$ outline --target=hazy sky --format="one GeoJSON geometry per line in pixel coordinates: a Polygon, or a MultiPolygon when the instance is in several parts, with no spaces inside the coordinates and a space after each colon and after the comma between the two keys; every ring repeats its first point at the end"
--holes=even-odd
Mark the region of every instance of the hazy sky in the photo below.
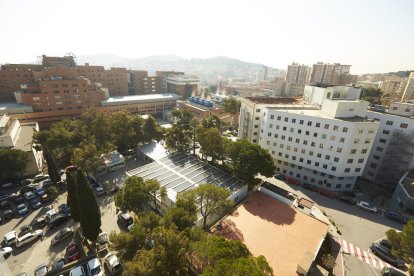
{"type": "Polygon", "coordinates": [[[414,0],[318,0],[254,1],[211,0],[183,1],[125,0],[109,1],[97,0],[67,1],[45,0],[0,0],[0,63],[13,63],[33,61],[41,54],[62,55],[70,51],[78,55],[88,54],[109,53],[124,57],[136,58],[154,55],[173,54],[187,58],[194,57],[206,58],[216,56],[225,56],[285,69],[292,61],[309,64],[319,61],[352,64],[351,73],[380,72],[414,69],[414,0]]]}

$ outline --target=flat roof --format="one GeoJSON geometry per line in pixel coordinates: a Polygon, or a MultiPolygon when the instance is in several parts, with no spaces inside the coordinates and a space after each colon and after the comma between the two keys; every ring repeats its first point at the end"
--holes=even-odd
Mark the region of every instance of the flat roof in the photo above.
{"type": "Polygon", "coordinates": [[[0,103],[0,114],[10,113],[12,114],[16,113],[33,112],[33,110],[32,106],[28,105],[21,104],[12,102],[10,102],[5,103],[0,103]]]}
{"type": "Polygon", "coordinates": [[[167,156],[167,151],[166,149],[160,142],[152,141],[151,142],[145,145],[141,146],[138,150],[143,154],[149,157],[153,160],[159,160],[167,156]]]}
{"type": "Polygon", "coordinates": [[[410,197],[414,198],[414,172],[413,170],[409,172],[402,182],[402,184],[405,190],[406,190],[410,197]]]}
{"type": "Polygon", "coordinates": [[[319,250],[320,246],[328,231],[328,225],[266,195],[261,192],[257,191],[249,197],[247,201],[241,205],[230,215],[221,222],[222,227],[219,229],[213,229],[213,233],[229,239],[242,241],[255,256],[261,255],[265,256],[275,275],[297,275],[296,272],[300,266],[303,270],[308,271],[319,250]]]}
{"type": "Polygon", "coordinates": [[[181,96],[177,94],[173,93],[162,93],[158,94],[154,94],[138,95],[125,96],[113,97],[109,97],[108,99],[101,101],[101,105],[104,106],[112,105],[127,104],[136,103],[155,102],[169,100],[177,100],[181,98],[181,96]]]}
{"type": "Polygon", "coordinates": [[[21,129],[17,140],[15,145],[12,149],[18,149],[23,151],[27,151],[27,152],[32,150],[33,140],[34,129],[36,129],[37,125],[37,123],[26,123],[20,125],[21,129]]]}
{"type": "Polygon", "coordinates": [[[290,192],[281,188],[281,187],[275,185],[268,182],[265,182],[261,184],[261,187],[265,188],[283,197],[292,201],[296,199],[297,197],[297,195],[290,192]]]}
{"type": "Polygon", "coordinates": [[[282,98],[262,97],[246,97],[244,98],[248,100],[259,104],[301,104],[303,103],[303,99],[302,97],[282,98]]]}
{"type": "Polygon", "coordinates": [[[157,179],[160,183],[162,187],[166,187],[169,192],[168,196],[175,201],[176,195],[186,190],[192,189],[201,184],[208,183],[217,185],[226,188],[231,192],[237,191],[246,184],[244,182],[206,163],[205,163],[193,156],[181,153],[177,153],[165,157],[133,170],[126,172],[128,176],[141,176],[144,180],[151,179],[157,179]]]}

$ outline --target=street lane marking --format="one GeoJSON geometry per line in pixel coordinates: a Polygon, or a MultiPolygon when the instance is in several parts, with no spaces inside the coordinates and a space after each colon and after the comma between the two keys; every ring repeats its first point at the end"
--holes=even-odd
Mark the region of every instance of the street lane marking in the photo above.
{"type": "Polygon", "coordinates": [[[362,261],[362,257],[360,248],[354,245],[354,246],[356,249],[358,259],[362,261]]]}

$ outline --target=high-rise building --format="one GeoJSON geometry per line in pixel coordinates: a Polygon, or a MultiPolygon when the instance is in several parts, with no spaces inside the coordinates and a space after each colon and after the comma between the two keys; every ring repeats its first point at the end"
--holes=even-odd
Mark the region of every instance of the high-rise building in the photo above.
{"type": "Polygon", "coordinates": [[[304,88],[306,83],[308,83],[310,75],[310,67],[306,65],[302,65],[295,63],[290,64],[292,65],[288,65],[288,67],[285,79],[286,81],[285,91],[285,95],[290,97],[295,96],[301,96],[303,93],[304,88]]]}
{"type": "Polygon", "coordinates": [[[145,70],[128,70],[128,76],[129,94],[132,95],[141,95],[146,94],[144,88],[144,79],[149,77],[148,76],[148,72],[145,70]]]}
{"type": "Polygon", "coordinates": [[[310,84],[323,85],[344,85],[352,83],[356,81],[357,76],[350,75],[350,71],[351,65],[341,65],[340,63],[328,64],[320,62],[312,65],[312,69],[310,79],[310,84]]]}
{"type": "Polygon", "coordinates": [[[414,104],[398,102],[396,103],[391,103],[390,107],[387,112],[367,111],[367,117],[372,120],[378,121],[380,125],[378,132],[375,138],[374,145],[369,156],[367,164],[363,176],[367,179],[376,183],[386,188],[391,192],[395,189],[397,183],[406,171],[414,168],[414,120],[412,116],[414,113],[414,104]]]}
{"type": "Polygon", "coordinates": [[[382,104],[389,106],[391,102],[400,101],[402,97],[407,83],[407,79],[405,78],[395,78],[393,79],[385,80],[380,83],[379,87],[382,93],[382,104]]]}
{"type": "Polygon", "coordinates": [[[414,72],[411,72],[410,74],[401,100],[404,101],[413,101],[414,99],[414,72]]]}
{"type": "Polygon", "coordinates": [[[295,179],[300,182],[305,182],[317,187],[337,191],[352,189],[357,178],[362,175],[366,163],[380,123],[365,118],[368,103],[360,100],[333,100],[327,99],[323,101],[322,106],[307,104],[299,99],[272,99],[248,98],[242,101],[239,136],[258,144],[268,151],[273,158],[278,172],[288,177],[295,179]],[[254,114],[252,118],[246,114],[248,110],[254,114]],[[247,124],[253,127],[247,127],[244,133],[244,128],[247,124]],[[249,136],[249,130],[254,134],[249,136]]]}
{"type": "Polygon", "coordinates": [[[161,89],[160,93],[167,93],[168,89],[167,88],[167,77],[169,76],[173,77],[174,76],[180,76],[185,74],[184,72],[170,71],[156,71],[156,76],[160,78],[161,82],[161,89]]]}
{"type": "Polygon", "coordinates": [[[191,96],[194,92],[198,90],[198,85],[200,81],[199,78],[193,75],[170,75],[166,78],[167,92],[168,93],[174,93],[179,95],[184,99],[186,99],[191,96]]]}

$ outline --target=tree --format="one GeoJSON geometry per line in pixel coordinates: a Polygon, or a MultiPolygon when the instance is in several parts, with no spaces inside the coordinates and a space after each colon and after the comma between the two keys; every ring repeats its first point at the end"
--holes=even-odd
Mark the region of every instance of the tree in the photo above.
{"type": "Polygon", "coordinates": [[[149,179],[145,181],[146,190],[149,192],[152,198],[153,204],[153,206],[158,213],[158,207],[156,193],[160,188],[160,183],[155,179],[149,179]]]}
{"type": "Polygon", "coordinates": [[[172,207],[171,207],[165,212],[164,217],[164,222],[166,226],[166,227],[170,227],[173,223],[176,226],[179,231],[182,231],[193,226],[197,218],[196,214],[194,214],[190,213],[183,208],[181,207],[174,206],[172,207]]]}
{"type": "Polygon", "coordinates": [[[204,118],[201,123],[201,125],[205,128],[216,128],[219,130],[220,130],[221,124],[221,120],[215,115],[210,113],[207,118],[204,118]]]}
{"type": "Polygon", "coordinates": [[[257,276],[262,275],[264,276],[269,275],[273,275],[273,269],[269,266],[267,262],[262,255],[256,258],[254,257],[243,257],[235,259],[222,259],[217,262],[214,266],[210,266],[205,269],[201,275],[206,276],[257,276]]]}
{"type": "Polygon", "coordinates": [[[97,168],[104,165],[104,159],[100,156],[102,155],[97,149],[95,145],[94,139],[82,142],[76,149],[75,147],[72,159],[72,163],[76,165],[87,173],[91,173],[95,172],[97,168]]]}
{"type": "Polygon", "coordinates": [[[149,116],[148,119],[146,119],[143,125],[143,129],[144,139],[145,142],[149,142],[153,140],[159,141],[162,140],[163,136],[163,131],[162,129],[152,116],[149,116]]]}
{"type": "Polygon", "coordinates": [[[148,250],[143,249],[138,251],[134,259],[130,262],[126,262],[125,267],[125,273],[128,275],[186,275],[188,272],[188,261],[186,254],[189,242],[188,238],[182,233],[177,232],[177,230],[173,228],[158,227],[154,232],[153,241],[154,245],[152,249],[148,250]]]}
{"type": "Polygon", "coordinates": [[[407,224],[405,224],[401,232],[397,232],[393,229],[388,230],[386,233],[387,238],[391,244],[392,248],[392,252],[396,255],[402,258],[406,261],[412,261],[414,258],[414,220],[409,220],[407,224]]]}
{"type": "Polygon", "coordinates": [[[379,88],[369,87],[370,88],[363,89],[362,92],[361,99],[367,101],[372,104],[381,104],[381,98],[382,94],[383,94],[379,88]]]}
{"type": "Polygon", "coordinates": [[[227,157],[230,158],[233,172],[236,176],[243,180],[248,184],[250,189],[256,185],[255,176],[259,173],[265,176],[270,177],[274,174],[275,168],[271,155],[264,149],[258,145],[249,142],[243,139],[238,140],[227,144],[226,153],[227,157]]]}
{"type": "Polygon", "coordinates": [[[138,213],[146,209],[146,207],[152,199],[151,195],[146,188],[143,178],[135,176],[132,176],[127,178],[124,185],[118,192],[115,197],[115,205],[120,209],[125,211],[130,210],[136,213],[138,213]]]}
{"type": "Polygon", "coordinates": [[[145,246],[146,240],[146,234],[145,230],[141,225],[137,224],[132,228],[131,232],[126,232],[128,233],[123,232],[119,233],[113,232],[110,234],[111,248],[118,252],[119,256],[121,256],[124,260],[128,261],[133,259],[137,251],[141,249],[145,246]]]}
{"type": "Polygon", "coordinates": [[[199,141],[200,145],[200,150],[202,153],[204,155],[212,157],[212,163],[214,164],[216,158],[221,156],[221,155],[224,151],[224,144],[223,139],[220,133],[217,128],[207,128],[199,127],[197,130],[197,140],[199,141]]]}
{"type": "Polygon", "coordinates": [[[77,191],[76,184],[74,176],[75,173],[71,172],[67,172],[66,174],[67,188],[68,193],[67,198],[67,205],[69,206],[72,219],[76,222],[80,222],[80,213],[78,201],[77,196],[77,191]]]}
{"type": "Polygon", "coordinates": [[[223,100],[223,103],[222,103],[224,111],[229,113],[232,115],[231,122],[231,126],[233,126],[233,119],[236,114],[240,112],[241,102],[235,98],[231,97],[223,100]]]}
{"type": "Polygon", "coordinates": [[[78,169],[76,178],[76,182],[77,196],[80,211],[80,223],[83,235],[90,241],[95,242],[98,236],[101,225],[101,216],[99,207],[96,201],[95,195],[90,184],[88,182],[85,175],[82,170],[78,169]]]}
{"type": "Polygon", "coordinates": [[[142,128],[143,121],[141,117],[131,115],[126,111],[120,111],[112,114],[111,115],[109,123],[110,123],[110,130],[114,138],[113,142],[118,151],[122,153],[129,149],[136,147],[139,142],[143,140],[142,133],[137,134],[136,130],[142,128]]]}
{"type": "Polygon", "coordinates": [[[0,149],[0,180],[7,181],[14,180],[18,177],[21,177],[22,173],[26,168],[29,161],[29,156],[27,152],[21,150],[13,149],[8,149],[6,150],[0,149]]]}
{"type": "Polygon", "coordinates": [[[196,201],[195,200],[196,205],[200,207],[200,213],[203,218],[203,228],[206,229],[207,227],[207,222],[209,218],[214,215],[228,210],[233,206],[233,202],[227,198],[230,196],[230,192],[226,189],[213,184],[202,184],[193,190],[195,195],[196,201]]]}
{"type": "Polygon", "coordinates": [[[44,158],[47,164],[48,169],[48,173],[51,180],[56,183],[60,181],[61,179],[61,177],[58,171],[58,169],[53,158],[50,154],[49,150],[48,149],[44,147],[43,150],[43,152],[44,158]]]}

